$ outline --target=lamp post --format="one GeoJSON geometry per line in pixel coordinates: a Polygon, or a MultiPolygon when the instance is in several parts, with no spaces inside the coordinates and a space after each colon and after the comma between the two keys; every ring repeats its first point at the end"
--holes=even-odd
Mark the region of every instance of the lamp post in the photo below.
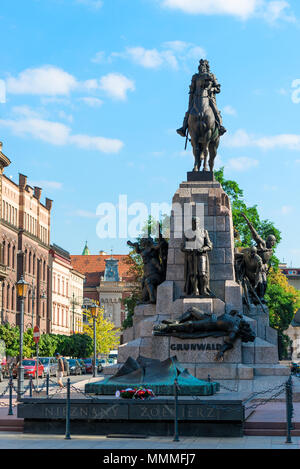
{"type": "Polygon", "coordinates": [[[20,279],[16,284],[17,290],[17,295],[20,300],[20,334],[19,357],[18,381],[18,399],[19,401],[24,391],[24,378],[23,355],[23,345],[24,323],[24,300],[26,296],[29,284],[24,280],[22,275],[20,279]]]}
{"type": "Polygon", "coordinates": [[[93,325],[94,345],[94,360],[93,373],[93,377],[96,377],[97,373],[96,354],[97,356],[96,347],[96,320],[98,316],[99,310],[99,309],[98,305],[94,304],[92,304],[89,309],[91,313],[91,315],[93,319],[93,325]]]}

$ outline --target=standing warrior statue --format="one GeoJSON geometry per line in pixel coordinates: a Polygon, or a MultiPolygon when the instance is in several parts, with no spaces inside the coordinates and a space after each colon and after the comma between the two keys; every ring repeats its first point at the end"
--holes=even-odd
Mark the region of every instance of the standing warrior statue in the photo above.
{"type": "Polygon", "coordinates": [[[267,286],[267,278],[269,271],[270,260],[273,254],[273,249],[276,243],[276,239],[274,235],[269,235],[266,240],[263,240],[244,213],[241,214],[248,224],[252,237],[256,244],[256,247],[248,248],[243,249],[242,253],[237,253],[235,259],[237,276],[239,281],[244,284],[244,291],[246,291],[246,297],[249,293],[251,299],[254,304],[260,303],[264,303],[264,298],[267,286]]]}
{"type": "Polygon", "coordinates": [[[185,115],[182,128],[177,129],[177,133],[186,138],[186,144],[190,133],[195,161],[193,171],[200,171],[202,160],[204,172],[208,170],[207,159],[209,152],[209,163],[210,171],[213,171],[214,161],[219,143],[219,139],[226,131],[222,124],[222,118],[220,112],[217,107],[215,94],[220,93],[220,85],[217,81],[215,75],[211,73],[208,61],[201,59],[199,64],[198,71],[192,78],[190,88],[190,92],[188,110],[185,115]]]}
{"type": "Polygon", "coordinates": [[[201,228],[200,221],[197,217],[193,217],[192,222],[192,232],[190,237],[185,236],[185,241],[181,247],[181,251],[185,253],[185,271],[184,276],[185,280],[184,291],[186,295],[199,296],[213,296],[209,288],[209,280],[210,278],[208,252],[212,250],[213,246],[207,230],[201,228]]]}
{"type": "Polygon", "coordinates": [[[142,294],[142,301],[145,303],[150,303],[155,304],[156,300],[157,286],[165,280],[165,269],[160,258],[160,253],[164,239],[157,244],[154,243],[151,237],[146,238],[142,238],[139,243],[133,243],[128,240],[127,244],[135,249],[136,253],[141,255],[143,262],[142,294]]]}

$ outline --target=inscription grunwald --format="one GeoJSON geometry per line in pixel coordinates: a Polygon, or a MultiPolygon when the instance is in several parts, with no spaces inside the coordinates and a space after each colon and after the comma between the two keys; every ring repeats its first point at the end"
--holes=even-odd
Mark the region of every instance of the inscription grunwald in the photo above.
{"type": "Polygon", "coordinates": [[[219,343],[187,343],[181,344],[183,343],[179,343],[175,344],[171,344],[169,348],[173,351],[217,351],[221,349],[222,345],[219,343]]]}

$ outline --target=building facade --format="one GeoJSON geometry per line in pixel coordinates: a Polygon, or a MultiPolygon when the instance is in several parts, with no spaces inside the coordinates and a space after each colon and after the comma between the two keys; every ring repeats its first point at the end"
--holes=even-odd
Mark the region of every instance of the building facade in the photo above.
{"type": "Polygon", "coordinates": [[[73,268],[69,252],[55,244],[52,244],[50,250],[51,280],[51,301],[52,311],[51,332],[54,334],[68,335],[82,331],[82,326],[83,320],[82,313],[83,285],[85,276],[73,268]]]}
{"type": "Polygon", "coordinates": [[[120,328],[127,315],[127,312],[122,300],[128,296],[133,288],[133,280],[132,276],[129,272],[128,255],[108,255],[102,250],[99,255],[90,255],[86,244],[83,255],[71,255],[72,266],[78,271],[85,275],[84,290],[83,294],[84,298],[84,302],[95,301],[104,307],[104,317],[113,322],[116,328],[120,328]]]}
{"type": "Polygon", "coordinates": [[[2,251],[2,262],[5,267],[6,275],[2,280],[1,297],[1,323],[8,322],[12,325],[18,325],[18,302],[16,294],[16,282],[23,276],[24,280],[30,284],[24,306],[24,329],[37,325],[40,327],[41,333],[49,332],[50,328],[49,305],[49,259],[50,227],[52,200],[46,198],[44,205],[41,201],[42,188],[27,185],[27,176],[19,174],[18,185],[4,174],[2,169],[1,176],[1,228],[0,239],[2,251]]]}

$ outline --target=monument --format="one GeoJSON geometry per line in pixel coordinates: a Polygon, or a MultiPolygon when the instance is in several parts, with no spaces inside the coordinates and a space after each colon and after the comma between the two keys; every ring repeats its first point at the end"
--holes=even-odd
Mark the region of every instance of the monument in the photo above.
{"type": "Polygon", "coordinates": [[[118,364],[115,369],[105,369],[106,373],[112,374],[130,358],[136,359],[141,356],[163,361],[173,357],[196,378],[204,380],[210,375],[213,380],[253,380],[256,376],[271,375],[288,375],[288,370],[278,364],[277,332],[269,326],[268,312],[264,299],[269,260],[272,254],[275,239],[272,235],[266,240],[261,239],[244,215],[256,245],[236,253],[230,200],[213,173],[215,158],[220,139],[226,131],[216,103],[216,94],[220,92],[220,85],[211,71],[207,60],[200,60],[198,73],[193,76],[190,88],[188,109],[181,127],[176,132],[191,142],[194,158],[193,170],[187,173],[187,178],[179,186],[173,197],[165,278],[162,282],[153,256],[149,263],[144,254],[154,248],[146,238],[144,248],[138,247],[144,259],[146,292],[144,296],[145,301],[136,306],[133,319],[133,328],[124,331],[124,343],[118,349],[118,364]]]}

